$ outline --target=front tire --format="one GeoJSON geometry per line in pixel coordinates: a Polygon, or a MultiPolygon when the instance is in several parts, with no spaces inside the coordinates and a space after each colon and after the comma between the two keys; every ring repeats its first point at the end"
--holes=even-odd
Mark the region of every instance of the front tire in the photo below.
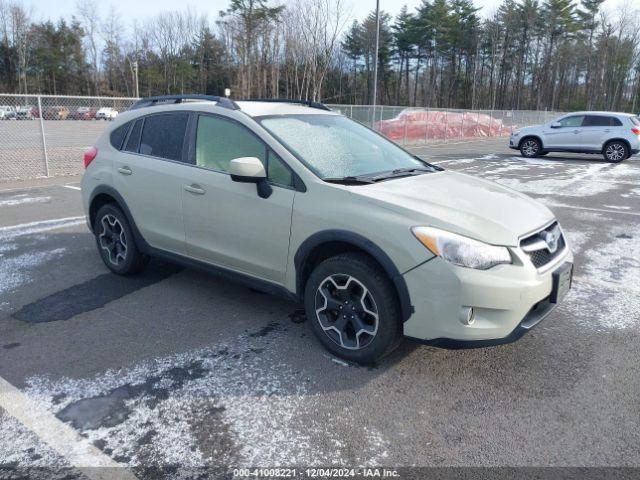
{"type": "Polygon", "coordinates": [[[119,275],[132,275],[142,270],[148,261],[148,257],[141,253],[136,245],[132,230],[126,217],[118,207],[110,203],[101,207],[97,212],[93,228],[98,250],[105,265],[113,272],[119,275]]]}
{"type": "Polygon", "coordinates": [[[520,151],[522,156],[526,158],[532,158],[536,157],[541,154],[542,150],[542,146],[540,141],[535,138],[530,137],[523,139],[520,145],[520,151]]]}
{"type": "Polygon", "coordinates": [[[615,140],[606,144],[603,150],[603,154],[604,158],[607,162],[614,163],[618,163],[629,157],[629,150],[625,142],[615,140]]]}
{"type": "Polygon", "coordinates": [[[364,364],[372,364],[391,352],[401,341],[401,322],[399,305],[395,288],[381,267],[368,255],[357,253],[346,253],[329,258],[317,266],[311,274],[306,284],[304,302],[307,317],[311,322],[314,333],[326,349],[338,356],[347,360],[364,364]]]}

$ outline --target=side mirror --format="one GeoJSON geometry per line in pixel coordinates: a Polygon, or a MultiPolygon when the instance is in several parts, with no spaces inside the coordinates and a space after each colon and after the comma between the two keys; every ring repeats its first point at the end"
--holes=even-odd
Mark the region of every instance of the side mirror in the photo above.
{"type": "Polygon", "coordinates": [[[559,122],[554,122],[549,126],[554,129],[561,128],[562,126],[563,125],[559,122]]]}
{"type": "Polygon", "coordinates": [[[272,192],[272,188],[266,179],[266,172],[263,164],[257,157],[242,157],[231,160],[229,170],[232,181],[247,183],[255,183],[257,187],[257,193],[262,198],[268,198],[272,192]]]}

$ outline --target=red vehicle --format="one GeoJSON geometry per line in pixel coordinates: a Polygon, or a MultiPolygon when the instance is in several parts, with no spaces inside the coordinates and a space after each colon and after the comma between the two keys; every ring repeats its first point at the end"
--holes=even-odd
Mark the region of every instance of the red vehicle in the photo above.
{"type": "Polygon", "coordinates": [[[92,120],[96,118],[97,109],[89,107],[78,107],[70,116],[69,118],[75,120],[92,120]]]}

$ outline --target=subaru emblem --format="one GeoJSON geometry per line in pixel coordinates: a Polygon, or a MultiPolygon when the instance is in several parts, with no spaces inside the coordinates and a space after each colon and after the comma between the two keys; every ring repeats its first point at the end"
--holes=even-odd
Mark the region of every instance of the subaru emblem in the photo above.
{"type": "Polygon", "coordinates": [[[551,231],[547,231],[541,232],[540,236],[544,240],[547,245],[547,249],[552,254],[556,252],[558,248],[559,232],[556,228],[551,231]]]}

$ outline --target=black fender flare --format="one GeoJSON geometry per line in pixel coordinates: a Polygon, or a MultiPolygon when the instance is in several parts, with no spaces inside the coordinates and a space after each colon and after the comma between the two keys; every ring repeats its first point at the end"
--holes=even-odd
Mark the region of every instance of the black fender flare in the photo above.
{"type": "Polygon", "coordinates": [[[414,308],[411,304],[410,294],[404,277],[390,258],[379,246],[369,239],[361,235],[345,230],[325,230],[313,234],[301,244],[294,256],[294,263],[296,270],[296,293],[301,299],[304,289],[304,279],[302,275],[306,261],[313,250],[325,243],[334,242],[342,242],[350,244],[364,251],[376,260],[381,266],[393,283],[397,292],[401,310],[401,314],[403,322],[407,321],[414,312],[414,308]]]}
{"type": "MultiPolygon", "coordinates": [[[[123,212],[132,230],[137,247],[144,253],[149,253],[151,248],[142,235],[137,227],[129,208],[123,197],[117,190],[110,186],[106,185],[98,185],[91,193],[89,204],[89,212],[90,212],[96,197],[102,194],[107,195],[113,198],[118,206],[123,212]]],[[[91,229],[93,230],[93,220],[90,216],[89,221],[91,229]]]]}

